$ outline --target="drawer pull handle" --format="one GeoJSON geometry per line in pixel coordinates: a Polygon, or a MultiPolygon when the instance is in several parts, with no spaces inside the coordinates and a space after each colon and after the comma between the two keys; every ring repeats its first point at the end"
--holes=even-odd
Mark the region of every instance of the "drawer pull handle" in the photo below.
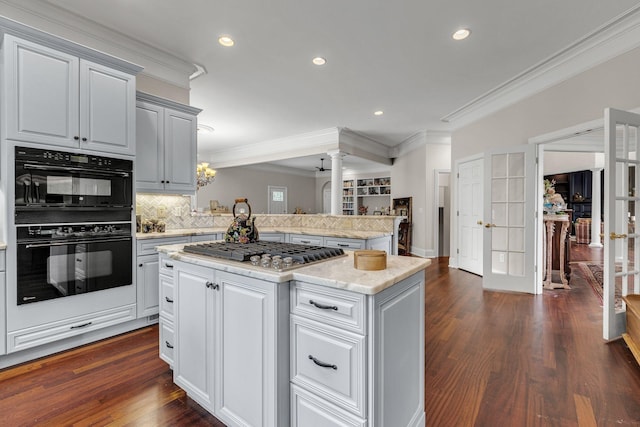
{"type": "Polygon", "coordinates": [[[171,264],[165,263],[165,267],[169,269],[173,269],[174,268],[173,264],[171,264]]]}
{"type": "Polygon", "coordinates": [[[321,304],[318,303],[312,300],[309,300],[309,303],[314,306],[320,309],[327,310],[331,310],[338,311],[338,307],[336,306],[332,306],[321,304]]]}
{"type": "Polygon", "coordinates": [[[305,244],[309,244],[312,242],[308,240],[300,240],[300,242],[305,244]]]}
{"type": "Polygon", "coordinates": [[[337,243],[337,246],[340,247],[349,247],[349,244],[339,243],[337,243]]]}
{"type": "Polygon", "coordinates": [[[311,360],[317,365],[324,368],[330,368],[334,370],[337,370],[337,366],[333,364],[325,363],[321,361],[320,361],[311,355],[310,355],[307,357],[311,360]]]}
{"type": "Polygon", "coordinates": [[[174,303],[174,300],[169,298],[170,297],[166,297],[165,295],[165,298],[166,302],[170,303],[174,303]]]}
{"type": "Polygon", "coordinates": [[[92,324],[92,322],[88,322],[83,324],[71,326],[70,329],[78,329],[86,327],[92,324]]]}
{"type": "Polygon", "coordinates": [[[165,344],[167,348],[172,349],[175,347],[167,341],[165,341],[165,344]]]}

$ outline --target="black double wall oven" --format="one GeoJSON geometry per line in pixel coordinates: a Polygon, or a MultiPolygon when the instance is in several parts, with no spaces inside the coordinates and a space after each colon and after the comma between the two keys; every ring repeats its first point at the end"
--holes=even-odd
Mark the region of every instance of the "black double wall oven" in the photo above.
{"type": "Polygon", "coordinates": [[[131,160],[15,146],[15,218],[17,253],[17,301],[18,305],[118,287],[132,285],[132,234],[133,164],[131,160]]]}

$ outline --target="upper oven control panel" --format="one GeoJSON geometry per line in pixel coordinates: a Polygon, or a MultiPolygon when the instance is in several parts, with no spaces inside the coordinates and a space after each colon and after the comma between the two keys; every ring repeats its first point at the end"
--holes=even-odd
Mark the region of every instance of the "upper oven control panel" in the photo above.
{"type": "Polygon", "coordinates": [[[95,167],[105,170],[112,170],[133,171],[133,164],[131,160],[120,159],[108,157],[85,154],[47,150],[24,147],[16,147],[16,163],[28,162],[40,164],[67,166],[95,167]]]}

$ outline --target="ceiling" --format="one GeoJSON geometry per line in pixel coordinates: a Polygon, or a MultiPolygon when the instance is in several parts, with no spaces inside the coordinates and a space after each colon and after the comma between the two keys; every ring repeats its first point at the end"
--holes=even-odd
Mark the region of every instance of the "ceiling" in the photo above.
{"type": "MultiPolygon", "coordinates": [[[[210,0],[43,0],[205,68],[207,73],[191,81],[191,104],[203,109],[198,122],[215,128],[213,133],[199,137],[199,151],[216,151],[334,127],[344,127],[391,147],[422,131],[446,131],[452,129],[441,118],[549,57],[638,4],[637,0],[538,0],[534,1],[490,0],[420,0],[404,1],[372,0],[248,0],[227,2],[210,0]],[[450,35],[460,27],[471,28],[471,36],[463,41],[454,41],[450,35]],[[235,46],[227,49],[216,42],[223,33],[235,38],[235,46]],[[326,57],[326,65],[318,67],[310,63],[314,56],[326,57]],[[380,116],[372,115],[377,109],[385,112],[380,116]]],[[[320,163],[317,155],[313,164],[320,163]]]]}

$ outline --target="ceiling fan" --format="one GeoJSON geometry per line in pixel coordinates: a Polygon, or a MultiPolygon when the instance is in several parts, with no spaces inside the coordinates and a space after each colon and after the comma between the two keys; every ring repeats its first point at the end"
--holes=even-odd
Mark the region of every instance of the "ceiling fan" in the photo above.
{"type": "Polygon", "coordinates": [[[318,169],[318,171],[322,172],[326,171],[330,171],[332,169],[325,169],[324,166],[324,158],[321,158],[321,166],[315,168],[318,169]]]}

